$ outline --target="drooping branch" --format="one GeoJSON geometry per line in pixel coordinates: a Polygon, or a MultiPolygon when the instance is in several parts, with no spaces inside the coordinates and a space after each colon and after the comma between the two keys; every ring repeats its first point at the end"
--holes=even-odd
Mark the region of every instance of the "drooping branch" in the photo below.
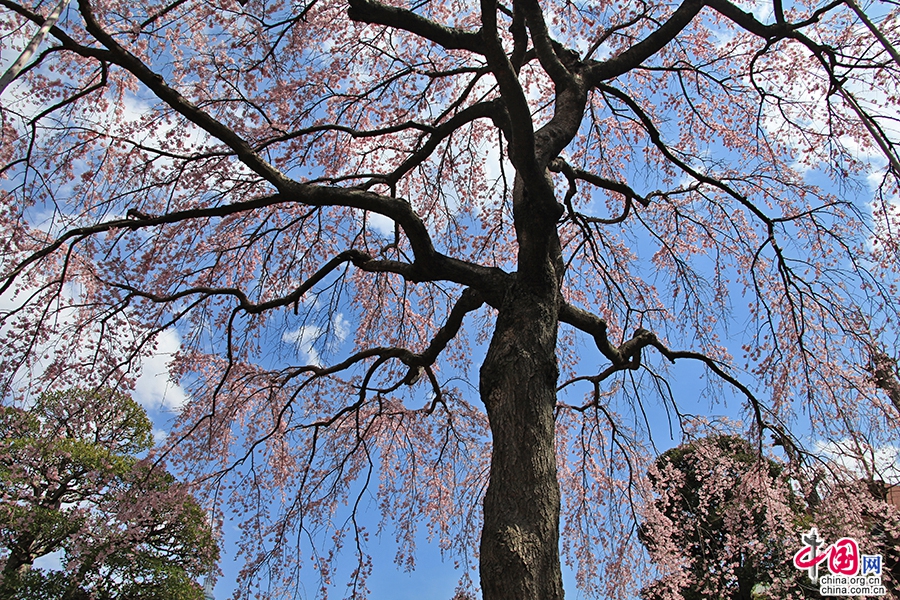
{"type": "MultiPolygon", "coordinates": [[[[82,145],[81,131],[44,118],[55,144],[47,145],[35,134],[33,161],[26,144],[9,153],[15,194],[25,198],[30,175],[51,179],[46,162],[96,176],[70,189],[48,184],[12,227],[43,209],[42,202],[69,217],[70,202],[77,225],[128,211],[127,218],[50,234],[47,246],[18,266],[5,286],[42,276],[34,262],[67,254],[102,266],[78,265],[78,274],[103,273],[83,322],[98,323],[103,301],[113,303],[119,315],[146,309],[147,325],[159,333],[159,313],[180,309],[185,299],[207,311],[190,317],[227,322],[226,330],[191,339],[191,351],[179,354],[179,372],[197,384],[191,419],[228,429],[233,418],[259,426],[236,441],[254,478],[267,468],[256,461],[270,446],[286,453],[268,466],[299,465],[302,475],[285,485],[294,500],[273,537],[282,550],[294,516],[328,506],[309,494],[334,481],[322,496],[339,496],[355,462],[391,456],[391,438],[415,432],[381,426],[397,417],[407,425],[438,405],[449,426],[432,417],[424,425],[452,436],[452,422],[474,424],[479,442],[484,439],[482,406],[441,394],[442,361],[469,314],[485,304],[501,309],[486,378],[484,407],[507,455],[554,447],[557,318],[591,337],[603,356],[594,374],[570,379],[594,384],[593,419],[607,420],[614,444],[627,434],[620,426],[615,379],[632,380],[635,391],[654,385],[664,401],[675,397],[662,372],[656,373],[647,355],[696,361],[746,396],[760,426],[769,415],[725,361],[664,346],[651,330],[632,331],[634,314],[648,330],[674,317],[703,344],[719,333],[712,317],[740,295],[741,281],[767,311],[771,333],[793,328],[785,337],[759,343],[759,354],[748,358],[766,379],[783,367],[763,364],[772,345],[788,362],[814,361],[817,318],[840,301],[816,295],[787,268],[807,258],[784,257],[772,233],[784,238],[791,252],[810,250],[810,272],[841,232],[810,217],[814,226],[791,239],[814,189],[794,180],[784,132],[752,131],[757,98],[746,80],[754,75],[753,44],[780,52],[779,39],[799,49],[801,31],[827,10],[789,25],[780,0],[775,0],[775,25],[767,25],[723,0],[687,0],[670,6],[637,4],[627,14],[597,14],[571,28],[548,26],[560,7],[530,0],[481,0],[467,14],[450,15],[436,3],[401,9],[378,0],[349,0],[349,17],[364,25],[347,24],[340,5],[249,3],[241,15],[200,13],[191,21],[193,3],[169,0],[149,13],[105,16],[106,7],[79,0],[93,40],[89,49],[68,41],[57,27],[61,72],[95,78],[73,78],[60,91],[87,89],[96,79],[88,57],[103,67],[105,93],[140,81],[141,99],[157,95],[140,120],[113,127],[105,138],[103,113],[88,114],[86,131],[98,137],[82,145]],[[266,345],[278,332],[273,320],[242,315],[296,309],[303,295],[327,286],[333,290],[330,311],[344,310],[347,305],[361,328],[350,350],[322,365],[278,366],[266,345]],[[587,184],[608,192],[613,207],[608,219],[577,214],[573,198],[587,184]],[[212,26],[221,45],[199,38],[186,42],[184,65],[165,65],[170,19],[188,18],[171,29],[172,39],[212,26]],[[394,394],[427,378],[434,393],[430,407],[409,410],[394,394]],[[714,307],[701,306],[704,268],[716,268],[714,307]],[[366,216],[383,215],[395,234],[387,247],[366,216]],[[720,32],[742,29],[766,41],[739,34],[726,49],[714,43],[720,32]],[[548,417],[539,437],[528,438],[537,420],[533,413],[504,411],[517,405],[548,417]],[[443,285],[406,285],[415,282],[449,281],[458,297],[444,305],[443,285]],[[696,166],[732,161],[746,176],[696,166]],[[590,94],[601,96],[593,123],[584,122],[590,94]],[[556,221],[563,200],[580,230],[556,221]],[[619,53],[607,60],[587,60],[602,46],[619,53]],[[500,176],[485,165],[496,153],[499,134],[500,176]],[[191,86],[211,75],[215,86],[191,92],[191,86]],[[585,309],[561,303],[561,288],[585,309]],[[511,186],[504,170],[509,156],[516,173],[511,186]],[[625,335],[611,327],[623,314],[625,335]],[[315,444],[332,435],[336,449],[315,444]],[[147,274],[132,259],[152,265],[147,274]],[[131,208],[123,198],[142,198],[131,208]]],[[[519,500],[522,470],[513,464],[494,516],[519,500]]],[[[890,69],[834,51],[839,69],[890,69]]],[[[440,437],[404,441],[443,454],[440,437]]],[[[302,355],[307,334],[324,335],[304,321],[295,339],[302,355]]],[[[554,574],[560,545],[551,530],[546,542],[554,574]]],[[[837,244],[844,255],[859,239],[853,231],[837,244]]],[[[485,469],[480,467],[471,502],[480,500],[485,469]]],[[[484,573],[501,588],[505,566],[484,573]]],[[[866,134],[848,110],[831,111],[866,134]]],[[[863,102],[875,125],[888,120],[863,102]]],[[[865,51],[887,60],[873,39],[865,51]]],[[[110,101],[114,110],[130,110],[121,97],[110,101]]],[[[789,375],[816,367],[784,365],[789,375]]],[[[825,331],[840,311],[821,316],[825,331]]],[[[787,384],[808,391],[815,379],[787,384]]],[[[560,465],[550,451],[540,464],[560,465]]],[[[397,474],[404,485],[419,475],[397,474]]],[[[516,529],[495,527],[486,537],[516,529]]],[[[63,270],[57,288],[73,277],[63,270]]],[[[79,40],[91,37],[73,24],[79,40]]]]}
{"type": "Polygon", "coordinates": [[[67,244],[75,245],[88,237],[119,229],[133,230],[138,228],[177,223],[189,220],[222,217],[267,207],[286,202],[286,198],[279,194],[275,194],[246,201],[205,208],[182,210],[154,216],[132,209],[125,219],[117,219],[88,226],[69,229],[58,236],[54,241],[20,261],[7,277],[0,289],[0,294],[9,290],[16,278],[29,266],[49,256],[67,244]]]}
{"type": "Polygon", "coordinates": [[[877,145],[888,162],[890,171],[892,171],[895,177],[900,178],[900,156],[885,131],[861,105],[854,95],[846,87],[841,80],[832,74],[833,84],[847,103],[863,124],[865,128],[877,145]]]}
{"type": "MultiPolygon", "coordinates": [[[[10,289],[16,279],[29,266],[52,254],[67,244],[76,245],[91,236],[118,229],[126,230],[184,222],[189,220],[222,217],[299,200],[312,206],[343,206],[376,212],[389,217],[401,225],[409,238],[415,255],[414,263],[366,260],[361,253],[346,256],[344,260],[352,259],[359,268],[373,272],[391,272],[399,274],[411,282],[448,280],[477,289],[490,304],[498,306],[503,289],[508,285],[508,276],[500,269],[482,266],[438,253],[432,245],[430,234],[424,224],[409,203],[399,199],[354,189],[293,184],[289,187],[294,194],[276,194],[251,200],[206,208],[177,211],[160,215],[149,215],[132,211],[131,218],[119,219],[91,226],[74,228],[63,233],[55,240],[21,261],[0,286],[0,294],[10,289]]],[[[166,298],[154,301],[169,301],[175,298],[166,298]]],[[[205,294],[213,290],[199,290],[205,294]]],[[[284,305],[292,304],[291,300],[284,305]]]]}
{"type": "MultiPolygon", "coordinates": [[[[169,304],[193,296],[208,298],[216,296],[230,296],[239,301],[236,309],[248,314],[260,314],[280,307],[293,306],[296,314],[301,299],[307,292],[324,279],[340,265],[346,262],[350,262],[359,267],[363,268],[372,261],[372,257],[358,250],[349,250],[341,253],[331,259],[311,276],[289,294],[263,302],[255,303],[240,288],[217,288],[201,286],[193,287],[170,294],[162,295],[149,292],[128,284],[111,281],[102,281],[108,286],[121,289],[134,296],[142,298],[158,304],[169,304]]],[[[408,269],[411,265],[388,261],[373,261],[379,263],[391,263],[371,267],[372,271],[403,273],[404,267],[408,269]]]]}
{"type": "Polygon", "coordinates": [[[101,27],[95,17],[89,0],[79,0],[78,5],[87,29],[109,52],[109,61],[127,70],[170,107],[206,132],[218,139],[232,149],[240,160],[249,168],[280,191],[287,189],[291,180],[259,155],[248,141],[239,136],[235,131],[200,108],[166,83],[162,76],[152,70],[136,56],[118,43],[114,38],[101,27]]]}
{"type": "Polygon", "coordinates": [[[612,86],[600,83],[597,87],[602,91],[609,94],[624,103],[638,118],[656,148],[672,163],[699,182],[718,189],[735,199],[766,225],[770,232],[773,228],[773,219],[769,217],[743,194],[719,179],[712,177],[693,168],[683,160],[677,157],[663,140],[661,134],[650,117],[633,98],[624,92],[612,86]]]}
{"type": "MultiPolygon", "coordinates": [[[[401,226],[409,238],[415,257],[414,265],[403,272],[413,281],[446,279],[479,289],[489,302],[497,288],[497,270],[484,268],[440,255],[435,251],[430,235],[421,219],[407,202],[399,199],[350,188],[329,187],[299,183],[290,179],[262,158],[252,145],[224,124],[186,98],[104,31],[95,18],[88,0],[80,0],[79,5],[88,30],[108,49],[102,53],[104,59],[125,69],[136,77],[164,102],[191,122],[228,146],[243,163],[280,191],[276,194],[254,200],[205,209],[178,211],[154,217],[119,220],[67,231],[51,244],[22,262],[0,290],[1,292],[10,286],[14,277],[30,264],[52,253],[69,240],[77,241],[94,234],[122,227],[132,229],[182,221],[186,219],[225,215],[284,202],[300,202],[315,206],[343,206],[376,212],[392,219],[401,226]]],[[[490,102],[470,106],[438,128],[426,147],[408,159],[392,178],[396,180],[428,156],[439,142],[461,125],[476,118],[493,116],[490,102]]],[[[80,48],[74,50],[92,57],[97,51],[82,52],[80,48]]]]}
{"type": "Polygon", "coordinates": [[[588,312],[565,303],[560,311],[560,320],[592,335],[599,350],[612,364],[598,375],[579,378],[593,382],[595,385],[617,372],[624,370],[635,370],[640,368],[642,350],[649,347],[656,349],[664,357],[673,363],[680,359],[689,359],[701,362],[721,379],[732,386],[745,396],[753,409],[756,421],[761,429],[769,427],[762,415],[762,403],[749,388],[725,370],[719,362],[699,352],[671,350],[658,339],[655,333],[639,327],[630,339],[615,347],[608,338],[607,332],[608,326],[604,320],[588,312]]]}
{"type": "Polygon", "coordinates": [[[425,351],[420,354],[418,360],[414,363],[422,366],[434,364],[439,354],[446,348],[448,344],[459,332],[465,315],[478,309],[485,303],[477,290],[466,288],[451,310],[445,323],[436,334],[425,351]]]}
{"type": "Polygon", "coordinates": [[[755,16],[742,10],[727,0],[706,0],[707,4],[745,30],[766,40],[770,46],[781,39],[791,39],[803,45],[817,58],[828,77],[833,90],[838,92],[858,118],[888,161],[891,171],[900,178],[900,157],[886,133],[873,117],[859,103],[853,93],[844,86],[845,78],[836,71],[836,62],[833,49],[819,43],[802,33],[801,29],[815,23],[826,13],[845,4],[852,9],[898,66],[900,66],[900,55],[890,42],[854,0],[835,0],[817,10],[810,18],[798,23],[786,23],[782,17],[773,25],[766,25],[757,20],[755,16]]]}
{"type": "Polygon", "coordinates": [[[360,363],[375,358],[374,362],[367,370],[359,391],[359,399],[354,404],[323,420],[319,420],[305,427],[321,427],[330,425],[350,411],[358,409],[364,400],[366,391],[370,389],[369,382],[379,368],[395,358],[408,368],[404,377],[387,389],[374,390],[383,395],[394,391],[403,385],[413,385],[421,379],[422,374],[426,372],[436,397],[429,407],[429,413],[442,396],[442,390],[432,368],[440,354],[460,331],[465,315],[481,307],[484,303],[477,290],[465,289],[451,310],[443,326],[438,330],[425,350],[419,353],[404,348],[394,347],[376,347],[357,352],[343,361],[327,367],[309,365],[288,369],[280,380],[280,386],[302,375],[309,375],[292,396],[297,396],[302,389],[314,381],[347,370],[360,363]]]}
{"type": "Polygon", "coordinates": [[[481,118],[497,118],[498,114],[497,105],[493,102],[480,102],[464,109],[443,123],[435,127],[426,143],[418,150],[410,155],[403,163],[384,178],[385,182],[390,185],[394,185],[405,175],[414,168],[422,163],[431,156],[440,143],[444,141],[465,125],[481,118]]]}

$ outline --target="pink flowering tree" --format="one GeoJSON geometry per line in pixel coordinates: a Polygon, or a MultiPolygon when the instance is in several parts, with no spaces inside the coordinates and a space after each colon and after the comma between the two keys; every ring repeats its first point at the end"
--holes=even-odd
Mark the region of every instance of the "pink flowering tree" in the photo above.
{"type": "MultiPolygon", "coordinates": [[[[858,544],[860,553],[882,556],[881,581],[889,591],[887,598],[897,597],[898,555],[897,545],[900,540],[900,507],[886,501],[884,483],[865,479],[831,462],[819,462],[816,468],[806,468],[762,454],[760,446],[736,435],[711,435],[679,446],[662,454],[650,469],[651,496],[642,509],[641,539],[658,571],[658,578],[643,589],[640,597],[649,600],[755,599],[820,598],[817,582],[810,581],[807,571],[794,567],[793,556],[802,548],[801,535],[815,526],[824,545],[851,536],[858,544]]],[[[828,574],[824,562],[819,568],[820,575],[828,574]]]]}
{"type": "Polygon", "coordinates": [[[643,590],[641,596],[648,599],[681,598],[696,600],[704,598],[750,598],[759,587],[771,585],[773,580],[800,579],[800,574],[786,558],[796,544],[798,527],[795,498],[780,465],[756,452],[752,444],[739,437],[722,435],[698,440],[672,449],[660,456],[649,473],[654,495],[645,510],[645,520],[641,532],[651,557],[666,574],[643,590]]]}
{"type": "Polygon", "coordinates": [[[109,390],[73,390],[42,394],[26,409],[4,406],[0,412],[0,557],[0,593],[6,597],[76,600],[82,598],[199,600],[203,594],[195,578],[207,573],[218,552],[205,514],[184,484],[179,484],[164,470],[134,456],[147,451],[152,444],[150,422],[143,409],[127,395],[109,390]],[[36,559],[59,552],[64,571],[50,571],[32,568],[36,559]]]}
{"type": "MultiPolygon", "coordinates": [[[[848,441],[873,449],[896,440],[898,304],[898,13],[894,2],[844,0],[502,1],[258,0],[78,0],[66,6],[0,98],[1,368],[4,397],[16,399],[25,380],[50,388],[90,384],[136,385],[142,364],[158,358],[161,335],[180,340],[168,374],[186,393],[167,457],[206,468],[207,482],[242,523],[245,564],[239,592],[295,593],[300,587],[324,595],[343,582],[346,596],[363,598],[372,564],[364,509],[380,510],[379,530],[395,533],[398,565],[414,568],[416,538],[424,532],[461,566],[460,595],[479,589],[484,599],[557,600],[563,597],[562,564],[568,561],[584,594],[628,597],[643,574],[632,499],[657,432],[677,432],[688,416],[711,411],[708,398],[730,397],[756,437],[769,430],[811,449],[810,440],[848,441]]],[[[16,56],[27,49],[56,3],[2,0],[1,43],[16,56]]]]}

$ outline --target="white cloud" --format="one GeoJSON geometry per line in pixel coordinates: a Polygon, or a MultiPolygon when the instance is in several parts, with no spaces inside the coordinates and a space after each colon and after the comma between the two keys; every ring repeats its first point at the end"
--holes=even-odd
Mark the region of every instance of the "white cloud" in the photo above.
{"type": "Polygon", "coordinates": [[[851,472],[861,477],[874,477],[890,483],[900,483],[900,447],[889,445],[872,448],[862,448],[848,440],[843,440],[838,442],[816,442],[815,446],[819,453],[851,472]]]}
{"type": "MultiPolygon", "coordinates": [[[[188,400],[186,392],[172,377],[169,367],[174,356],[181,348],[181,338],[174,329],[168,329],[157,334],[153,350],[149,355],[135,359],[134,366],[139,373],[132,396],[145,408],[162,408],[170,410],[180,410],[188,400]]],[[[40,374],[63,353],[73,351],[70,344],[58,345],[51,340],[30,352],[37,360],[16,374],[16,380],[27,388],[29,381],[40,374]]],[[[73,305],[78,305],[81,294],[81,286],[66,283],[62,288],[53,319],[62,331],[69,329],[69,324],[75,317],[73,305]]],[[[108,320],[106,325],[115,329],[107,332],[108,339],[127,344],[134,340],[132,327],[128,322],[128,312],[118,314],[118,318],[108,320]]],[[[7,313],[20,307],[36,291],[37,287],[27,289],[19,288],[0,296],[0,313],[7,313]]],[[[91,348],[97,346],[99,334],[96,328],[91,328],[88,333],[83,333],[74,347],[76,361],[88,361],[91,355],[91,348]]],[[[0,331],[5,332],[22,326],[29,321],[19,322],[14,316],[0,331]]]]}
{"type": "Polygon", "coordinates": [[[313,365],[321,365],[321,361],[319,353],[314,347],[314,343],[322,336],[323,332],[321,327],[314,325],[301,325],[298,329],[284,333],[282,337],[282,341],[295,344],[301,352],[305,355],[308,362],[313,365]]]}
{"type": "Polygon", "coordinates": [[[744,4],[744,6],[750,9],[750,11],[758,21],[765,23],[770,22],[774,15],[774,3],[768,0],[753,0],[744,4]]]}
{"type": "Polygon", "coordinates": [[[395,222],[388,217],[378,213],[370,212],[367,215],[367,226],[386,237],[390,237],[394,235],[395,227],[395,222]]]}
{"type": "Polygon", "coordinates": [[[174,329],[167,329],[157,335],[155,351],[150,356],[143,358],[139,361],[141,375],[137,379],[134,392],[134,398],[142,405],[147,408],[164,407],[168,409],[180,410],[188,400],[188,396],[183,388],[172,378],[169,367],[175,353],[179,351],[181,346],[181,338],[174,329]]]}
{"type": "Polygon", "coordinates": [[[337,346],[344,342],[351,333],[351,324],[345,317],[343,313],[338,312],[331,316],[331,320],[327,330],[317,325],[302,325],[294,330],[283,333],[282,341],[287,343],[294,344],[305,357],[309,364],[321,366],[322,362],[320,352],[315,346],[317,345],[327,351],[335,350],[337,346]]]}
{"type": "Polygon", "coordinates": [[[350,324],[344,316],[343,313],[336,313],[332,321],[332,330],[338,342],[342,342],[346,339],[350,332],[350,324]]]}
{"type": "Polygon", "coordinates": [[[153,441],[155,446],[159,446],[165,441],[168,436],[168,432],[165,430],[157,428],[152,430],[153,441]]]}

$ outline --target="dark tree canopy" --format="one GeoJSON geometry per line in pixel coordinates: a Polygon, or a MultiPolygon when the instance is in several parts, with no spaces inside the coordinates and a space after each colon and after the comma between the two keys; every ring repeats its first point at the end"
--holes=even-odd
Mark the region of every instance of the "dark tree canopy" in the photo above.
{"type": "Polygon", "coordinates": [[[296,596],[313,568],[320,583],[301,589],[363,597],[372,565],[359,513],[376,505],[398,541],[397,563],[412,567],[421,518],[442,549],[462,564],[460,594],[479,589],[484,599],[557,600],[563,597],[561,562],[570,561],[586,596],[629,597],[645,577],[633,514],[656,439],[674,437],[695,417],[719,412],[718,399],[729,398],[754,440],[774,433],[806,464],[819,443],[839,443],[863,459],[896,440],[898,339],[900,24],[896,2],[844,0],[535,1],[223,0],[76,0],[54,15],[54,2],[2,0],[1,44],[24,57],[0,100],[0,303],[0,370],[6,402],[21,401],[23,380],[53,389],[76,385],[131,386],[162,334],[181,339],[169,370],[191,399],[180,412],[166,457],[203,468],[210,493],[229,500],[244,530],[241,592],[296,596]]]}

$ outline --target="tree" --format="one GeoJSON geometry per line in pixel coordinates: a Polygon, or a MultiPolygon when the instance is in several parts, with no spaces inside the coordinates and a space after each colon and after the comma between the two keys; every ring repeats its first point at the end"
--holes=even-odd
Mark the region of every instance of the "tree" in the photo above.
{"type": "Polygon", "coordinates": [[[650,470],[652,497],[644,508],[641,538],[662,575],[642,590],[641,597],[650,600],[674,599],[689,600],[728,598],[738,600],[822,597],[805,572],[796,569],[789,558],[800,549],[798,532],[806,532],[814,525],[831,542],[853,535],[863,553],[882,556],[882,581],[889,592],[887,597],[897,597],[896,565],[900,510],[887,502],[873,481],[862,480],[833,463],[821,464],[817,477],[799,480],[790,477],[794,466],[762,454],[760,447],[737,435],[712,435],[684,444],[663,453],[650,470]]]}
{"type": "Polygon", "coordinates": [[[665,566],[680,559],[685,565],[644,590],[644,598],[665,598],[667,593],[675,593],[686,599],[720,598],[749,599],[757,585],[771,585],[773,579],[800,579],[792,576],[797,570],[782,557],[790,555],[798,525],[792,505],[796,501],[779,464],[762,458],[747,441],[739,437],[722,435],[683,445],[661,454],[650,476],[655,498],[649,507],[643,539],[652,557],[665,566]],[[676,556],[666,556],[672,549],[676,549],[676,556]]]}
{"type": "MultiPolygon", "coordinates": [[[[355,557],[346,594],[362,598],[371,564],[359,515],[371,496],[397,534],[399,564],[412,566],[418,517],[436,514],[429,531],[466,566],[477,560],[483,598],[562,599],[561,550],[575,566],[585,594],[627,595],[641,573],[628,500],[659,424],[644,417],[669,410],[675,430],[692,411],[692,392],[670,386],[675,371],[700,364],[713,392],[739,397],[753,429],[801,439],[852,440],[863,452],[895,439],[896,412],[869,357],[892,355],[898,333],[897,141],[898,21],[895,4],[834,0],[748,4],[726,0],[556,2],[323,0],[230,2],[80,0],[70,5],[3,97],[2,127],[5,335],[2,369],[11,396],[24,373],[54,388],[85,379],[129,386],[160,331],[176,331],[183,341],[171,373],[190,393],[170,457],[208,463],[209,485],[231,490],[245,529],[245,587],[295,595],[303,563],[317,568],[324,591],[335,578],[336,544],[355,557]],[[793,430],[801,413],[810,417],[810,431],[793,430]]],[[[39,3],[2,0],[4,44],[19,51],[50,9],[39,3]]]]}
{"type": "Polygon", "coordinates": [[[143,408],[127,395],[109,389],[95,390],[74,389],[41,395],[26,409],[4,406],[0,412],[0,430],[4,434],[0,456],[0,543],[5,559],[0,579],[0,590],[11,597],[54,600],[101,599],[201,599],[203,593],[194,578],[205,573],[216,557],[216,547],[205,514],[186,488],[163,469],[135,456],[152,447],[151,425],[143,408]],[[47,572],[31,567],[37,558],[62,550],[66,572],[47,572]]]}

